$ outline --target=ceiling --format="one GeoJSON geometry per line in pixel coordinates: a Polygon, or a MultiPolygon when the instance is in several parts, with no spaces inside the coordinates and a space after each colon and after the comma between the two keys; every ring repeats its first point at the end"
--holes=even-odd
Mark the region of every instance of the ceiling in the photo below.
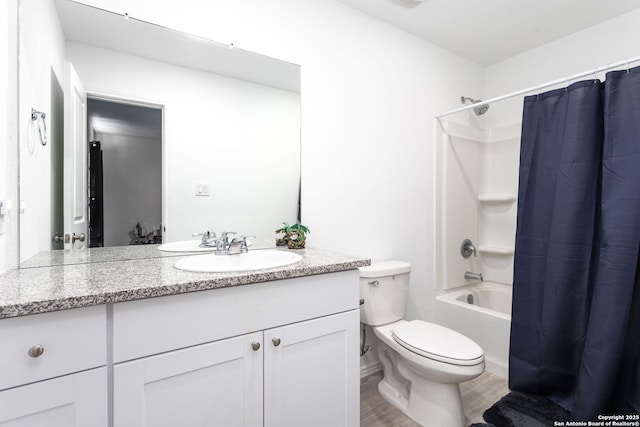
{"type": "MultiPolygon", "coordinates": [[[[187,68],[204,71],[294,92],[300,92],[300,66],[295,64],[240,49],[135,19],[72,1],[56,0],[55,5],[66,40],[122,52],[187,68]]],[[[147,139],[162,139],[162,110],[92,99],[88,103],[88,122],[95,132],[100,133],[147,139]]]]}
{"type": "Polygon", "coordinates": [[[162,110],[134,105],[118,103],[95,99],[89,99],[87,105],[87,120],[91,128],[97,133],[126,136],[129,137],[162,140],[162,110]]]}
{"type": "Polygon", "coordinates": [[[639,8],[640,1],[634,0],[438,0],[338,0],[345,4],[482,65],[488,66],[528,50],[639,8]]]}
{"type": "Polygon", "coordinates": [[[300,73],[298,65],[223,44],[150,23],[72,1],[56,0],[55,4],[64,34],[66,40],[95,46],[184,67],[213,73],[259,84],[296,92],[300,92],[300,73]]]}

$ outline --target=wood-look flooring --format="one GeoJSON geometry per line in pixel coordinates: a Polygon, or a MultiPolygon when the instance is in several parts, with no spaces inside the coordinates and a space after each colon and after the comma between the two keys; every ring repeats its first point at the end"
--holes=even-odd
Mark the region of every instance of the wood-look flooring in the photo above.
{"type": "MultiPolygon", "coordinates": [[[[361,427],[421,427],[415,422],[384,400],[377,391],[377,384],[382,378],[382,372],[377,372],[361,379],[360,399],[361,427]]],[[[483,423],[482,413],[494,403],[509,392],[506,379],[505,379],[486,371],[476,379],[460,384],[461,392],[467,425],[474,423],[483,423]]],[[[424,426],[428,427],[440,427],[438,426],[424,426]]]]}

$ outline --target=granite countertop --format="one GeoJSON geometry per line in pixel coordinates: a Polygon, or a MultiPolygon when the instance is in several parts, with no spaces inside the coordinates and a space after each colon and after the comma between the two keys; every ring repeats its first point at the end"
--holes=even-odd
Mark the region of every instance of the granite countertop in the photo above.
{"type": "MultiPolygon", "coordinates": [[[[152,258],[186,256],[185,252],[168,252],[158,250],[159,244],[151,244],[147,245],[138,245],[92,248],[85,250],[71,250],[67,249],[43,251],[38,253],[24,261],[20,263],[20,268],[33,268],[62,265],[92,263],[114,261],[120,261],[152,258]]],[[[252,240],[251,250],[273,248],[273,239],[264,240],[252,240]]],[[[190,255],[203,254],[207,252],[194,252],[190,255]]]]}
{"type": "Polygon", "coordinates": [[[370,264],[370,259],[317,249],[308,248],[295,251],[304,257],[301,262],[282,267],[244,272],[220,273],[198,273],[183,271],[174,268],[175,262],[185,256],[161,256],[145,258],[132,257],[122,260],[78,263],[12,270],[0,275],[0,318],[6,318],[116,302],[126,301],[241,285],[355,269],[370,264]]]}
{"type": "Polygon", "coordinates": [[[114,261],[122,261],[138,259],[169,257],[184,256],[184,254],[173,252],[164,252],[157,249],[158,245],[135,245],[131,246],[123,246],[113,247],[93,248],[86,250],[59,250],[43,251],[38,253],[26,260],[20,263],[20,268],[34,268],[75,264],[79,264],[114,261]]]}

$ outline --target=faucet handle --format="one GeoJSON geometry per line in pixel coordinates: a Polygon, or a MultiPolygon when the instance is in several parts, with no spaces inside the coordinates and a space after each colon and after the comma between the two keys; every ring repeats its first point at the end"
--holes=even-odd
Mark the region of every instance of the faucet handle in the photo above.
{"type": "Polygon", "coordinates": [[[213,231],[208,231],[207,229],[207,231],[200,233],[193,233],[192,236],[194,237],[198,237],[200,236],[213,238],[217,237],[216,233],[213,231]]]}
{"type": "Polygon", "coordinates": [[[202,233],[195,233],[191,235],[195,237],[201,236],[201,245],[208,246],[215,240],[217,236],[215,232],[213,231],[206,231],[202,233]]]}
{"type": "Polygon", "coordinates": [[[473,253],[474,257],[477,257],[477,251],[470,239],[464,239],[461,245],[460,252],[463,257],[466,258],[470,257],[473,253]]]}
{"type": "Polygon", "coordinates": [[[248,236],[240,236],[242,240],[242,246],[243,250],[248,251],[248,247],[247,238],[256,238],[256,236],[252,236],[250,235],[248,236]]]}
{"type": "Polygon", "coordinates": [[[228,241],[228,235],[231,234],[237,234],[237,232],[233,231],[223,231],[220,235],[221,239],[222,237],[223,242],[227,243],[228,241]]]}
{"type": "Polygon", "coordinates": [[[239,243],[240,243],[240,248],[241,252],[248,252],[248,244],[246,239],[249,238],[254,238],[257,236],[248,236],[240,235],[237,237],[233,238],[230,244],[239,243]]]}

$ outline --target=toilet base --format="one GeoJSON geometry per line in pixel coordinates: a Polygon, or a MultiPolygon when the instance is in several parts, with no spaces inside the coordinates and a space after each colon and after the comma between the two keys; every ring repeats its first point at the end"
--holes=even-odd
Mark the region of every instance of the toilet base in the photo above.
{"type": "Polygon", "coordinates": [[[378,385],[378,390],[381,396],[394,407],[404,413],[422,426],[455,427],[466,427],[465,419],[462,406],[462,402],[458,384],[442,384],[423,380],[411,382],[411,390],[408,399],[390,385],[384,378],[378,385]]]}

